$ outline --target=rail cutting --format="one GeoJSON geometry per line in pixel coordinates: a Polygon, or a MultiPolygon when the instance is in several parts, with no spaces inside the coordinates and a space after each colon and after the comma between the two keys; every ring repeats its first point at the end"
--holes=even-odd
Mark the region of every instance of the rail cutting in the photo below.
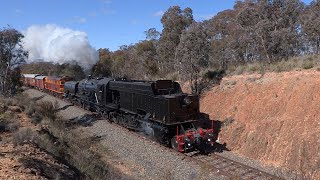
{"type": "MultiPolygon", "coordinates": [[[[183,93],[179,83],[170,80],[142,81],[122,79],[102,78],[95,78],[89,77],[80,81],[73,81],[68,77],[60,77],[44,76],[36,74],[24,74],[22,79],[24,86],[32,87],[49,94],[62,98],[67,101],[86,110],[94,112],[113,123],[131,130],[142,133],[163,145],[162,148],[170,146],[177,154],[184,156],[183,153],[195,151],[205,152],[206,148],[212,146],[216,141],[218,132],[216,132],[212,121],[202,118],[202,114],[199,109],[199,95],[183,93]]],[[[259,170],[225,158],[212,154],[210,157],[204,156],[187,157],[191,160],[209,165],[217,173],[230,177],[237,176],[244,179],[279,179],[279,178],[259,170]]]]}

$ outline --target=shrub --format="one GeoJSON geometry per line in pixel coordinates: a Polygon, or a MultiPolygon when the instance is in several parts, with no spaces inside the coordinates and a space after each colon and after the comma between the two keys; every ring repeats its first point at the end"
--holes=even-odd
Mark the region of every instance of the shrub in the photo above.
{"type": "Polygon", "coordinates": [[[31,117],[31,121],[33,124],[37,124],[41,122],[43,118],[38,112],[35,112],[31,117]]]}
{"type": "Polygon", "coordinates": [[[25,108],[25,110],[24,110],[27,115],[31,117],[35,112],[36,111],[36,107],[34,106],[36,106],[34,102],[32,102],[27,106],[25,108]]]}
{"type": "Polygon", "coordinates": [[[1,114],[5,112],[6,112],[7,108],[7,105],[6,107],[4,103],[0,103],[0,114],[1,114]]]}
{"type": "Polygon", "coordinates": [[[175,73],[171,73],[166,76],[165,79],[176,81],[177,81],[180,79],[178,78],[179,76],[178,72],[173,72],[175,73]]]}
{"type": "Polygon", "coordinates": [[[246,68],[244,67],[246,66],[241,65],[239,67],[238,65],[234,71],[234,74],[239,75],[244,73],[246,68]]]}
{"type": "Polygon", "coordinates": [[[11,123],[7,124],[6,129],[7,132],[14,132],[18,130],[20,126],[21,125],[17,122],[13,122],[15,123],[11,123]]]}
{"type": "Polygon", "coordinates": [[[14,98],[17,100],[18,104],[17,104],[20,108],[25,109],[31,105],[35,104],[33,103],[35,102],[31,100],[27,94],[23,94],[18,95],[14,98]]]}
{"type": "Polygon", "coordinates": [[[220,126],[225,127],[226,127],[233,123],[235,120],[231,117],[226,118],[223,122],[222,120],[222,125],[220,126]]]}
{"type": "Polygon", "coordinates": [[[248,68],[249,72],[254,73],[255,72],[259,72],[261,68],[261,65],[258,63],[250,63],[248,66],[248,68]]]}
{"type": "Polygon", "coordinates": [[[56,109],[58,109],[58,105],[57,100],[54,104],[50,102],[46,101],[41,101],[38,105],[36,110],[42,117],[46,117],[50,119],[51,120],[55,120],[56,118],[56,109]]]}
{"type": "Polygon", "coordinates": [[[313,61],[304,61],[302,65],[302,68],[305,69],[310,69],[314,67],[314,65],[313,61]]]}
{"type": "Polygon", "coordinates": [[[12,98],[8,98],[4,100],[4,101],[5,106],[17,106],[18,105],[18,101],[16,99],[12,98]]]}
{"type": "Polygon", "coordinates": [[[33,142],[35,138],[33,131],[29,128],[21,128],[20,130],[13,135],[13,142],[14,146],[21,145],[28,142],[33,142]]]}
{"type": "Polygon", "coordinates": [[[17,119],[18,118],[16,114],[14,112],[8,111],[7,112],[1,115],[0,118],[0,132],[12,132],[16,131],[19,127],[20,125],[17,119]]]}

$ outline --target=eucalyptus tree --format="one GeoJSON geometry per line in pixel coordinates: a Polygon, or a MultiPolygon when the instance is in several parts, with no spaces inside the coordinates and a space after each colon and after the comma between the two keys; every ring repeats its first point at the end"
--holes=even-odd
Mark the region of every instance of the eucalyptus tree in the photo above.
{"type": "Polygon", "coordinates": [[[161,23],[163,24],[163,29],[159,41],[157,49],[157,60],[158,58],[159,69],[164,75],[168,73],[172,72],[175,56],[175,52],[180,42],[180,37],[183,31],[194,21],[193,18],[192,11],[190,8],[186,8],[183,10],[178,6],[173,6],[168,9],[164,14],[161,19],[161,23]]]}
{"type": "Polygon", "coordinates": [[[195,93],[199,93],[198,82],[200,73],[202,69],[208,67],[209,61],[209,55],[210,45],[207,36],[203,27],[201,23],[194,22],[188,29],[183,32],[181,36],[181,40],[177,48],[176,53],[176,60],[175,65],[179,72],[180,76],[183,81],[189,81],[191,86],[192,91],[195,93]]]}
{"type": "Polygon", "coordinates": [[[25,63],[25,62],[28,57],[28,52],[23,49],[22,39],[24,36],[18,31],[12,28],[8,27],[9,28],[3,28],[0,32],[0,75],[1,93],[3,96],[7,96],[12,94],[14,91],[19,82],[15,80],[20,78],[20,71],[17,69],[20,64],[25,63]]]}
{"type": "Polygon", "coordinates": [[[302,13],[301,17],[302,31],[305,35],[308,42],[311,42],[307,45],[312,47],[311,52],[312,53],[319,54],[320,52],[320,5],[320,1],[315,0],[313,1],[312,1],[310,5],[306,7],[305,11],[302,13]]]}

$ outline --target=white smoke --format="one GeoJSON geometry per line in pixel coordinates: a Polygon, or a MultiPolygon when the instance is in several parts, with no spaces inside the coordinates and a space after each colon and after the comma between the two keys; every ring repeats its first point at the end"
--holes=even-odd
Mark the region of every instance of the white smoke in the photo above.
{"type": "Polygon", "coordinates": [[[47,25],[35,25],[30,27],[24,32],[25,38],[23,39],[24,43],[24,47],[29,53],[29,62],[41,60],[42,61],[53,62],[62,64],[66,62],[75,61],[85,69],[91,68],[98,60],[98,53],[90,44],[86,32],[75,31],[70,29],[57,26],[58,25],[49,24],[47,25]]]}

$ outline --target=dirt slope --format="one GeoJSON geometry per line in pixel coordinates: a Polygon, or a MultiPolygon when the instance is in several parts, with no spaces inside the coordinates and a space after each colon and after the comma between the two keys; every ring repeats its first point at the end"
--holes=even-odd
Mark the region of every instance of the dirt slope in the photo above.
{"type": "MultiPolygon", "coordinates": [[[[14,145],[13,140],[26,135],[30,135],[30,133],[26,133],[29,129],[34,131],[39,130],[39,126],[32,124],[29,117],[25,113],[21,112],[20,108],[15,106],[9,107],[5,113],[17,113],[17,119],[10,121],[17,121],[19,129],[14,132],[0,132],[0,179],[4,179],[8,180],[13,179],[25,180],[46,179],[76,179],[76,175],[74,171],[53,156],[47,152],[31,143],[25,142],[20,145],[16,146],[14,145]],[[12,112],[10,109],[18,110],[18,112],[12,112]]],[[[4,120],[3,113],[2,115],[0,111],[0,122],[4,120]]]]}
{"type": "Polygon", "coordinates": [[[320,72],[313,70],[306,71],[298,71],[279,73],[268,73],[263,76],[259,75],[243,75],[227,77],[222,80],[221,85],[213,88],[202,97],[201,104],[201,111],[209,114],[211,119],[223,121],[228,118],[234,120],[232,123],[222,128],[220,134],[220,141],[227,143],[227,147],[236,152],[245,156],[259,160],[266,164],[284,167],[300,171],[304,174],[308,172],[318,172],[318,177],[320,169],[320,72]]]}

